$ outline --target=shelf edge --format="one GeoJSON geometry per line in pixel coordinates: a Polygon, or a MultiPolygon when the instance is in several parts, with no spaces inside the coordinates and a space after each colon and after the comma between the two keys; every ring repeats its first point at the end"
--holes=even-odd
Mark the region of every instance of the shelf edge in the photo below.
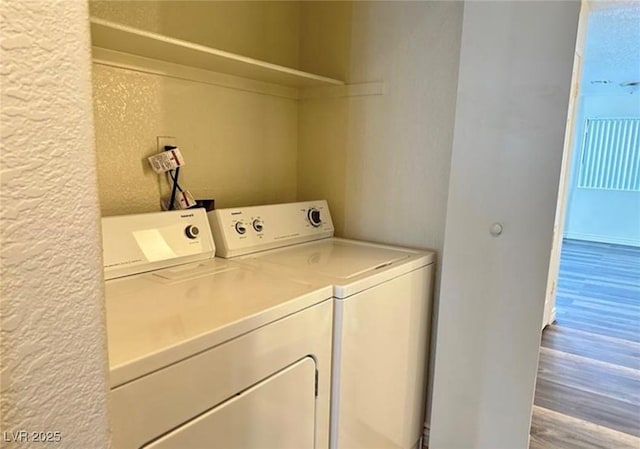
{"type": "MultiPolygon", "coordinates": [[[[97,18],[89,18],[92,30],[93,46],[124,53],[128,53],[124,48],[112,48],[105,42],[100,42],[100,38],[95,37],[100,33],[117,33],[121,37],[145,39],[158,44],[165,45],[180,49],[185,52],[193,52],[229,61],[231,63],[240,64],[246,67],[265,71],[277,75],[282,75],[295,78],[304,82],[315,82],[327,85],[341,86],[346,84],[342,81],[330,78],[267,62],[221,50],[139,29],[97,18]]],[[[232,76],[236,76],[262,82],[267,82],[271,84],[281,84],[250,77],[246,77],[231,73],[226,73],[232,76]]],[[[193,66],[197,69],[206,70],[202,68],[193,66]]],[[[137,54],[134,56],[147,57],[137,54]]],[[[171,61],[164,62],[175,63],[171,61]]]]}
{"type": "Polygon", "coordinates": [[[295,100],[299,100],[299,88],[289,87],[226,74],[144,57],[93,46],[92,51],[92,60],[94,64],[128,70],[141,73],[154,75],[217,86],[219,87],[295,100]]]}
{"type": "Polygon", "coordinates": [[[385,91],[384,82],[372,82],[348,84],[341,86],[332,86],[312,87],[300,88],[299,95],[300,100],[328,99],[337,98],[368,96],[377,96],[384,95],[385,91]]]}

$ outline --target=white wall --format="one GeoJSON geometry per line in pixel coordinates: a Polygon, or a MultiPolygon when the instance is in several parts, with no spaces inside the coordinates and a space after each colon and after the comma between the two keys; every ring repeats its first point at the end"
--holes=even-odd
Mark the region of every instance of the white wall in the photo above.
{"type": "Polygon", "coordinates": [[[465,2],[454,138],[445,235],[435,367],[435,379],[429,447],[435,449],[527,449],[548,270],[580,2],[465,2]],[[505,230],[499,238],[490,237],[489,230],[492,222],[502,222],[505,230]]]}
{"type": "MultiPolygon", "coordinates": [[[[89,36],[86,2],[4,1],[0,3],[0,28],[1,92],[0,125],[2,137],[1,166],[0,252],[2,353],[1,410],[3,431],[58,431],[62,441],[59,448],[107,448],[109,444],[107,416],[107,364],[99,226],[91,101],[89,36]]],[[[30,447],[48,445],[32,443],[30,447]]]]}
{"type": "MultiPolygon", "coordinates": [[[[584,95],[579,98],[579,109],[575,123],[575,137],[569,191],[568,195],[564,236],[568,238],[627,245],[640,246],[640,192],[578,188],[578,181],[581,163],[583,140],[587,118],[623,118],[640,117],[640,92],[619,92],[618,94],[600,95],[584,95]]],[[[588,52],[585,57],[589,57],[588,52]]]]}
{"type": "Polygon", "coordinates": [[[582,157],[582,148],[587,118],[625,118],[640,117],[640,88],[624,85],[630,81],[640,79],[640,4],[636,2],[597,2],[588,3],[590,11],[584,21],[585,32],[583,59],[582,81],[579,87],[579,106],[574,122],[574,138],[565,214],[564,237],[577,239],[640,246],[640,192],[578,188],[578,181],[582,157]]]}
{"type": "Polygon", "coordinates": [[[298,199],[327,198],[338,235],[355,238],[440,250],[442,246],[452,138],[462,10],[462,2],[354,2],[352,6],[348,76],[351,83],[384,81],[384,95],[343,98],[302,100],[300,106],[298,199]]]}

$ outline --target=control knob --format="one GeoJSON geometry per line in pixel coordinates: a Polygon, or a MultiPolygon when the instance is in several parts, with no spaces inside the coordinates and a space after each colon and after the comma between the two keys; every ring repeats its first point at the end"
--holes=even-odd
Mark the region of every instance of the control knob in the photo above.
{"type": "Polygon", "coordinates": [[[258,219],[254,219],[252,223],[252,225],[255,230],[255,231],[259,233],[263,231],[263,224],[262,220],[258,219]]]}
{"type": "Polygon", "coordinates": [[[237,222],[235,225],[235,229],[238,234],[242,235],[246,233],[246,229],[245,225],[241,222],[237,222]]]}
{"type": "Polygon", "coordinates": [[[200,232],[198,227],[194,225],[188,225],[185,229],[185,233],[188,238],[191,239],[196,239],[199,235],[200,232]]]}
{"type": "Polygon", "coordinates": [[[313,227],[319,227],[322,223],[321,215],[319,210],[315,208],[310,208],[308,211],[308,219],[310,223],[313,227]]]}

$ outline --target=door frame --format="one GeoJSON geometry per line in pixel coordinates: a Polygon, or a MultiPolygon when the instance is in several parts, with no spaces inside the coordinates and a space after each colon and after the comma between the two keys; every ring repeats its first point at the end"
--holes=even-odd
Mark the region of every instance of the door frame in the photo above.
{"type": "Polygon", "coordinates": [[[559,272],[565,221],[569,191],[569,182],[571,178],[572,163],[575,146],[575,137],[576,123],[579,101],[583,62],[589,14],[591,10],[591,0],[582,0],[579,19],[571,85],[561,169],[553,232],[553,236],[545,300],[542,329],[556,321],[556,304],[557,282],[559,272]]]}

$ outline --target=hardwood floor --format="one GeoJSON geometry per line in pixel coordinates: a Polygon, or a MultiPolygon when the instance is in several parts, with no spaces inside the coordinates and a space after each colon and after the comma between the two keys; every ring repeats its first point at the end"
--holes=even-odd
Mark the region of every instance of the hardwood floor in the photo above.
{"type": "Polygon", "coordinates": [[[546,328],[543,334],[531,434],[530,449],[640,449],[640,248],[568,240],[564,240],[556,301],[556,322],[546,328]]]}

